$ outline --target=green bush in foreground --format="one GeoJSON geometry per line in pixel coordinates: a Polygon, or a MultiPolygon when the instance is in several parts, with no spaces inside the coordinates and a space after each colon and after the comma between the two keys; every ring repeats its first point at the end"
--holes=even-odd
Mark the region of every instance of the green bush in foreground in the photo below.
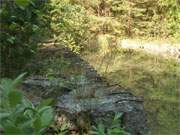
{"type": "Polygon", "coordinates": [[[50,100],[43,101],[41,104],[36,107],[26,98],[25,98],[19,90],[17,90],[17,87],[24,75],[25,74],[23,74],[19,76],[14,80],[6,79],[2,79],[0,85],[0,98],[1,96],[0,105],[0,129],[6,134],[14,134],[21,135],[19,134],[29,135],[27,134],[36,135],[41,134],[46,129],[49,127],[53,120],[53,108],[47,105],[50,103],[50,100]]]}
{"type": "Polygon", "coordinates": [[[98,123],[97,126],[93,126],[92,129],[91,134],[96,135],[122,135],[126,134],[127,135],[131,135],[123,130],[125,129],[121,127],[123,126],[120,124],[120,120],[122,116],[122,114],[120,113],[118,114],[116,114],[112,120],[111,122],[111,126],[107,128],[102,122],[98,123]]]}

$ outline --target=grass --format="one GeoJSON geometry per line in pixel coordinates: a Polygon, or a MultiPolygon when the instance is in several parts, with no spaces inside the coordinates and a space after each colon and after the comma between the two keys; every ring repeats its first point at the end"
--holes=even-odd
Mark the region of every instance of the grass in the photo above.
{"type": "Polygon", "coordinates": [[[180,118],[180,86],[180,63],[174,60],[169,58],[165,59],[159,56],[152,56],[139,51],[135,51],[127,49],[121,49],[123,50],[113,52],[104,56],[101,55],[97,52],[90,52],[83,56],[85,60],[86,60],[96,68],[101,75],[106,77],[108,81],[112,84],[118,84],[126,88],[129,88],[130,91],[136,95],[144,98],[145,100],[144,105],[145,103],[145,108],[147,112],[150,128],[152,128],[153,134],[158,135],[170,135],[168,134],[178,135],[180,132],[178,125],[180,125],[180,120],[177,118],[180,118]]]}
{"type": "MultiPolygon", "coordinates": [[[[107,54],[101,52],[99,53],[95,47],[93,50],[91,46],[91,51],[87,51],[82,55],[83,59],[87,61],[94,66],[97,71],[103,76],[105,76],[110,84],[118,84],[126,88],[129,88],[130,91],[136,95],[144,98],[145,100],[144,104],[147,113],[149,126],[152,128],[152,135],[179,135],[180,131],[179,127],[180,121],[178,118],[180,118],[180,99],[179,101],[180,93],[180,63],[179,63],[172,59],[165,59],[159,56],[153,56],[137,51],[126,49],[122,49],[117,51],[117,49],[111,49],[112,53],[106,53],[110,51],[103,51],[107,54]]],[[[35,75],[44,75],[49,77],[54,76],[54,77],[63,76],[70,78],[74,75],[76,76],[82,74],[83,68],[78,65],[72,64],[70,59],[63,58],[60,52],[53,53],[51,54],[48,50],[47,55],[43,53],[37,61],[38,63],[34,63],[35,69],[33,70],[35,75]]]]}

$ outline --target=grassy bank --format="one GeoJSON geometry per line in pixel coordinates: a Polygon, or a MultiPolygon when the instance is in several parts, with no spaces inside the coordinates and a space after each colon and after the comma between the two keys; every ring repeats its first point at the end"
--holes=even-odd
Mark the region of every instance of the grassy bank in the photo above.
{"type": "Polygon", "coordinates": [[[109,82],[113,84],[118,84],[128,89],[133,93],[138,96],[142,96],[145,100],[145,108],[147,112],[150,128],[152,128],[153,134],[158,135],[167,135],[171,134],[176,135],[180,132],[178,126],[180,124],[180,120],[178,119],[180,116],[179,111],[180,113],[179,107],[180,103],[179,99],[180,95],[180,64],[174,60],[169,58],[165,59],[159,56],[154,56],[146,54],[142,52],[125,49],[121,49],[123,50],[111,52],[111,54],[107,54],[104,56],[94,52],[89,52],[83,57],[93,65],[98,71],[101,75],[106,77],[109,82]]]}

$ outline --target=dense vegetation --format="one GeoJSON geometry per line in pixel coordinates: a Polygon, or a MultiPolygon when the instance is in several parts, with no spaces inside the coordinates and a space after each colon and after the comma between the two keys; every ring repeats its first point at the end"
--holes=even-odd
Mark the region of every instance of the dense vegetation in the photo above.
{"type": "Polygon", "coordinates": [[[174,36],[174,37],[178,37],[180,32],[175,30],[178,29],[179,25],[179,4],[180,4],[177,0],[173,0],[169,1],[169,0],[164,1],[160,0],[137,0],[133,1],[129,0],[97,0],[82,2],[83,1],[74,0],[74,4],[79,4],[84,7],[85,7],[92,22],[94,21],[93,27],[95,27],[94,29],[103,33],[110,33],[114,35],[123,36],[129,36],[136,37],[134,36],[161,37],[165,37],[163,38],[174,36]]]}
{"type": "Polygon", "coordinates": [[[126,0],[106,0],[108,1],[100,0],[85,1],[77,0],[55,0],[47,2],[32,0],[15,0],[14,2],[4,1],[2,3],[0,12],[1,16],[1,64],[1,72],[3,76],[9,76],[18,71],[22,68],[30,57],[35,54],[43,33],[46,31],[45,38],[48,34],[47,29],[53,34],[49,35],[54,38],[54,40],[59,42],[67,46],[76,52],[80,52],[80,50],[97,42],[98,35],[108,35],[108,38],[114,42],[118,39],[124,37],[138,37],[140,36],[146,38],[176,38],[180,37],[180,15],[179,0],[165,0],[167,1],[157,0],[138,0],[134,1],[126,0]]]}
{"type": "Polygon", "coordinates": [[[18,0],[14,1],[3,1],[1,7],[0,12],[1,20],[0,24],[1,28],[0,38],[1,44],[1,75],[3,76],[7,76],[12,77],[12,75],[23,71],[19,70],[24,66],[28,59],[34,54],[35,54],[37,49],[38,45],[37,45],[44,29],[45,28],[41,29],[41,28],[46,26],[47,22],[43,21],[45,20],[44,13],[45,15],[45,8],[44,10],[45,5],[44,3],[36,1],[36,0],[29,1],[25,0],[18,0]]]}
{"type": "Polygon", "coordinates": [[[21,82],[22,78],[25,74],[23,74],[19,76],[14,80],[6,79],[1,80],[0,87],[1,89],[0,94],[1,98],[0,111],[0,122],[1,120],[0,126],[2,131],[2,128],[6,135],[7,134],[11,135],[12,134],[35,134],[37,135],[43,133],[46,128],[49,127],[52,122],[53,118],[53,111],[52,107],[48,106],[50,104],[50,100],[46,100],[37,106],[35,107],[27,98],[23,96],[21,92],[17,89],[21,82]]]}
{"type": "MultiPolygon", "coordinates": [[[[153,133],[158,135],[171,133],[178,134],[179,131],[178,126],[180,122],[177,118],[178,116],[179,108],[175,108],[174,111],[169,111],[171,105],[179,105],[180,73],[180,66],[178,62],[171,59],[165,59],[161,57],[147,55],[141,52],[129,50],[118,50],[117,46],[120,40],[124,38],[137,38],[141,40],[155,40],[162,39],[179,41],[180,37],[180,0],[85,0],[4,0],[0,2],[0,75],[1,73],[0,97],[2,97],[0,104],[0,121],[4,121],[0,126],[1,129],[8,134],[15,133],[20,134],[41,134],[47,131],[53,122],[53,109],[49,106],[50,100],[45,101],[38,106],[35,106],[22,94],[17,86],[23,75],[20,76],[14,80],[7,79],[3,79],[3,77],[13,78],[24,71],[31,75],[43,75],[53,79],[57,75],[65,77],[68,76],[76,78],[82,75],[77,74],[73,74],[75,70],[79,70],[78,73],[81,72],[80,69],[75,69],[71,63],[61,57],[45,57],[39,60],[36,56],[41,45],[45,41],[51,40],[55,46],[63,45],[81,56],[95,67],[101,75],[106,77],[109,82],[121,85],[132,89],[134,94],[146,97],[145,106],[148,111],[149,123],[152,124],[152,117],[156,117],[158,127],[160,131],[154,131],[153,133]],[[151,99],[153,103],[148,103],[151,99]],[[172,126],[171,130],[168,128],[172,126]]],[[[124,130],[121,126],[117,124],[116,120],[121,118],[119,114],[112,121],[112,127],[105,129],[104,125],[100,123],[93,127],[91,133],[99,135],[105,135],[107,131],[109,135],[114,135],[114,131],[118,134],[124,134],[124,130]]],[[[66,125],[53,129],[59,134],[68,134],[68,129],[66,125]]]]}

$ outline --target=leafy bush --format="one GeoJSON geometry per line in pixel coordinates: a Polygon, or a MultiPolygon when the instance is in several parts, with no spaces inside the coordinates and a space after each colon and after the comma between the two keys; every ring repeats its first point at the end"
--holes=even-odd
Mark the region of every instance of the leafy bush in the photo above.
{"type": "Polygon", "coordinates": [[[84,8],[81,6],[77,4],[72,4],[70,0],[61,0],[63,1],[56,0],[52,0],[50,4],[52,10],[50,11],[51,21],[51,27],[53,31],[55,39],[75,52],[80,52],[80,51],[87,42],[88,40],[88,30],[87,32],[88,25],[88,21],[89,21],[84,8]]]}
{"type": "Polygon", "coordinates": [[[58,127],[55,127],[54,125],[53,130],[54,130],[58,133],[55,133],[55,135],[67,135],[69,131],[68,125],[66,123],[62,123],[62,125],[58,127]]]}
{"type": "Polygon", "coordinates": [[[53,109],[49,106],[48,105],[50,102],[50,100],[46,100],[36,107],[26,98],[25,98],[19,90],[17,90],[17,87],[22,79],[22,77],[25,75],[23,74],[19,76],[14,80],[7,79],[3,79],[1,80],[0,89],[0,95],[1,99],[0,104],[0,121],[1,121],[0,125],[0,129],[7,134],[39,134],[44,132],[46,128],[50,125],[53,119],[53,109]]]}
{"type": "Polygon", "coordinates": [[[40,73],[44,75],[47,75],[48,77],[60,75],[62,76],[66,73],[66,69],[68,69],[71,65],[71,63],[67,60],[66,60],[62,57],[57,57],[59,58],[53,57],[46,59],[40,64],[43,64],[38,66],[42,66],[37,68],[40,68],[40,73]]]}
{"type": "Polygon", "coordinates": [[[120,123],[122,114],[116,114],[113,119],[111,123],[111,126],[110,127],[106,127],[102,122],[98,123],[97,126],[93,126],[92,129],[91,133],[94,135],[120,135],[129,134],[123,130],[125,129],[121,127],[123,126],[120,124],[120,123]]]}
{"type": "Polygon", "coordinates": [[[159,0],[158,3],[159,7],[162,9],[162,13],[166,16],[165,20],[165,24],[168,30],[169,34],[178,39],[180,38],[180,1],[176,0],[159,0]]]}
{"type": "Polygon", "coordinates": [[[180,2],[177,0],[133,0],[135,1],[129,0],[92,0],[90,1],[72,0],[79,5],[86,8],[90,22],[93,25],[90,25],[92,31],[97,33],[100,32],[104,34],[111,34],[119,37],[123,36],[128,37],[126,36],[133,37],[140,37],[151,38],[149,37],[158,38],[180,38],[179,22],[180,23],[179,17],[180,19],[180,2]]]}
{"type": "Polygon", "coordinates": [[[39,42],[40,36],[43,31],[44,30],[40,27],[46,27],[44,26],[48,24],[44,22],[45,18],[45,15],[44,17],[45,9],[45,4],[42,2],[35,0],[17,0],[13,1],[3,1],[1,6],[0,13],[1,20],[0,22],[1,30],[0,34],[1,60],[1,72],[3,76],[11,76],[16,74],[16,71],[19,71],[22,67],[27,61],[27,59],[31,57],[35,53],[38,46],[37,43],[39,42]]]}

